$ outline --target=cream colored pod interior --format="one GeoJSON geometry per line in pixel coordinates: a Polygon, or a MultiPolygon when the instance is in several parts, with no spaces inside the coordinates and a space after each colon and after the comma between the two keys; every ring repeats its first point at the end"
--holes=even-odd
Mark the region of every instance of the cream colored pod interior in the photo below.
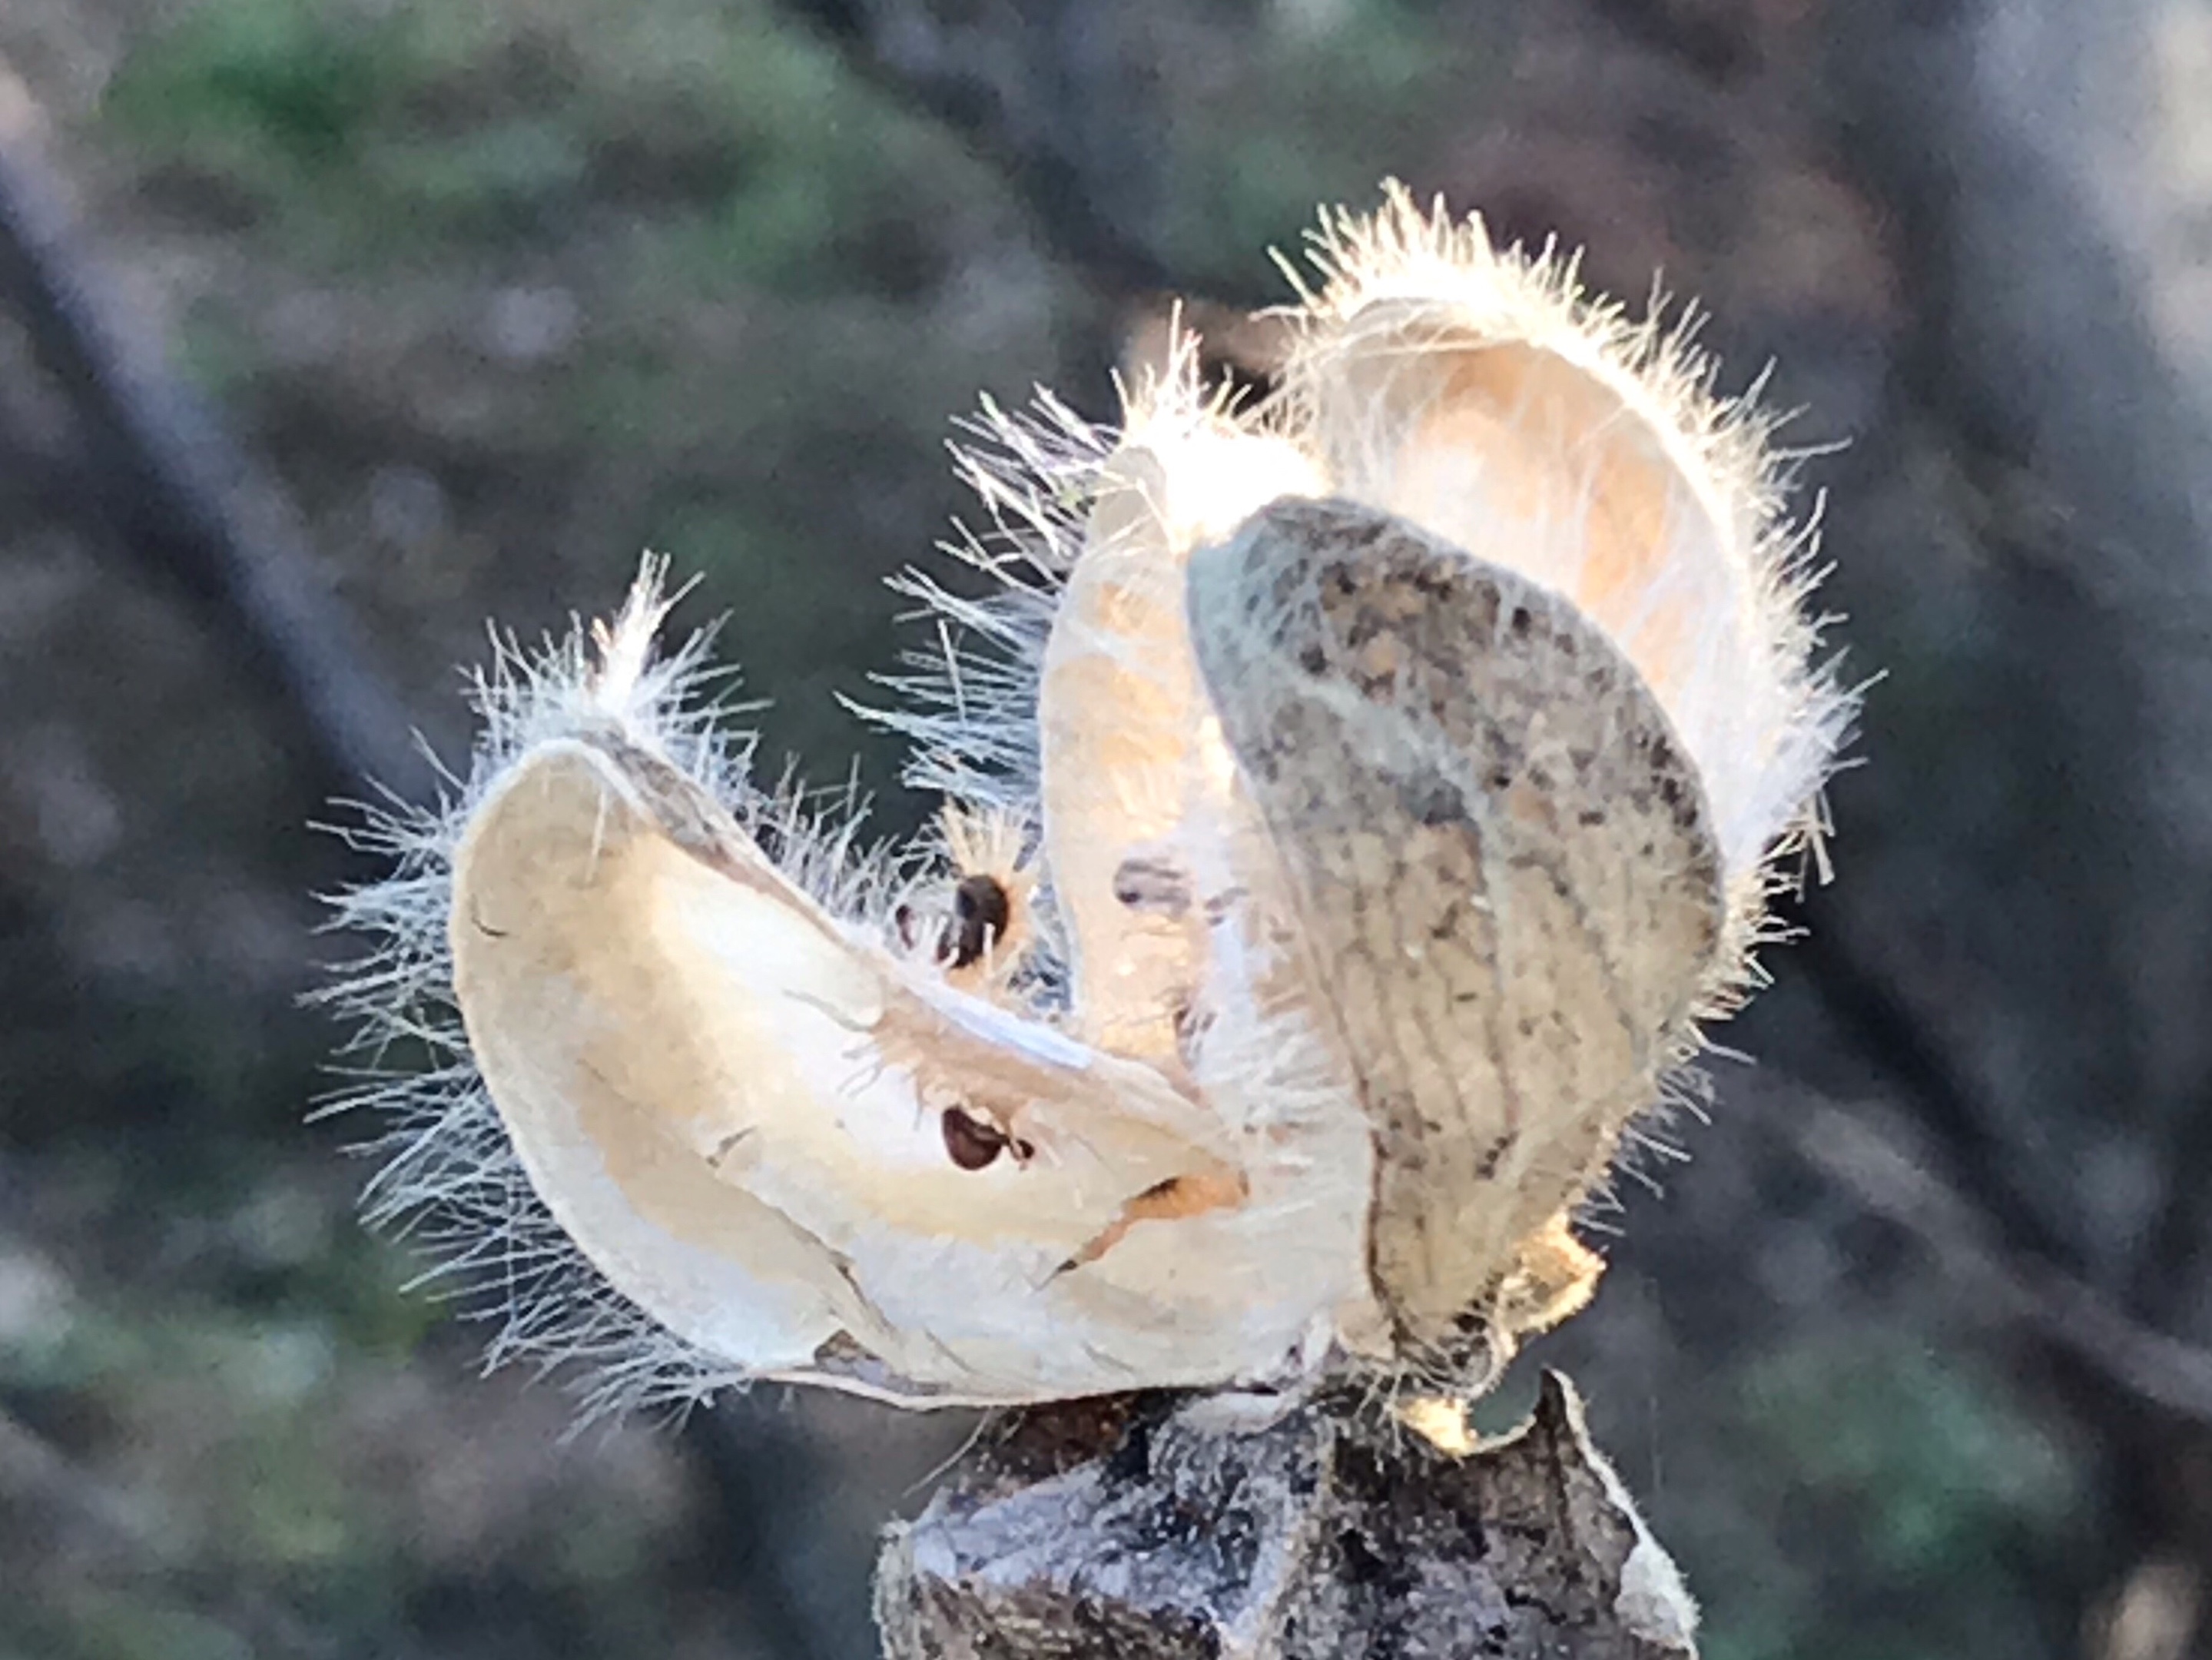
{"type": "Polygon", "coordinates": [[[964,462],[994,524],[965,550],[1004,587],[980,599],[912,580],[940,617],[941,658],[894,684],[920,782],[947,794],[948,832],[907,851],[862,854],[850,827],[750,784],[745,750],[697,699],[698,642],[656,660],[657,569],[611,625],[532,654],[509,649],[479,691],[486,735],[454,800],[365,831],[397,868],[342,906],[386,946],[337,992],[376,1053],[356,1100],[390,1115],[372,1215],[416,1229],[500,1321],[494,1354],[591,1362],[605,1406],[687,1396],[757,1377],[819,1382],[908,1405],[1017,1402],[1160,1385],[1289,1385],[1342,1364],[1480,1389],[1516,1342],[1585,1300],[1599,1265],[1571,1226],[1710,1017],[1741,994],[1776,854],[1803,835],[1849,715],[1799,611],[1803,555],[1753,417],[1714,400],[1686,345],[1581,299],[1565,270],[1507,253],[1395,195],[1375,218],[1326,220],[1280,394],[1248,410],[1200,386],[1188,341],[1105,434],[1048,402],[1029,419],[991,412],[964,462]]]}
{"type": "Polygon", "coordinates": [[[1172,1065],[1182,1043],[1203,923],[1185,842],[1193,827],[1219,818],[1234,774],[1191,648],[1185,617],[1188,565],[1194,550],[1231,536],[1250,514],[1279,497],[1316,494],[1322,476],[1294,445],[1246,429],[1187,378],[1194,369],[1188,356],[1133,409],[1119,442],[1096,471],[1080,551],[1062,587],[1042,657],[1037,703],[1041,810],[1046,859],[1066,930],[1075,1018],[1085,1037],[1120,1053],[1172,1065]]]}
{"type": "MultiPolygon", "coordinates": [[[[949,986],[940,968],[839,921],[774,866],[712,789],[669,760],[605,666],[594,676],[598,711],[514,757],[470,813],[453,862],[449,928],[453,986],[471,1052],[532,1188],[611,1286],[684,1341],[747,1373],[828,1383],[902,1402],[1023,1400],[1261,1371],[1324,1335],[1287,1215],[1251,1206],[1243,1149],[1203,1102],[1155,1070],[949,986]]],[[[618,665],[653,606],[642,593],[608,652],[618,665]]]]}
{"type": "Polygon", "coordinates": [[[1306,300],[1304,329],[1285,370],[1285,417],[1340,496],[1407,518],[1480,560],[1511,569],[1571,603],[1628,659],[1679,734],[1708,797],[1739,925],[1760,909],[1758,889],[1776,854],[1810,828],[1814,798],[1833,764],[1852,702],[1814,661],[1816,627],[1805,612],[1813,534],[1785,517],[1785,471],[1768,447],[1768,424],[1753,407],[1711,394],[1711,365],[1691,347],[1694,315],[1669,332],[1578,295],[1571,266],[1492,248],[1479,227],[1424,216],[1401,195],[1373,221],[1340,216],[1325,223],[1316,261],[1328,281],[1306,300]]]}

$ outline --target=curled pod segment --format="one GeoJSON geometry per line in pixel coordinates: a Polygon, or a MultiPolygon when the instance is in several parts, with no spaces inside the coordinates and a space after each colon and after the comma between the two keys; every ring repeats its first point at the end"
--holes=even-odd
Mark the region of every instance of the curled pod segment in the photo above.
{"type": "Polygon", "coordinates": [[[1242,1149],[1208,1108],[1156,1072],[957,989],[834,919],[777,869],[712,794],[619,724],[587,721],[527,748],[498,775],[469,815],[454,861],[449,924],[453,988],[475,1063],[537,1196],[612,1286],[680,1338],[744,1373],[818,1380],[904,1401],[994,1401],[1267,1373],[1308,1341],[1313,1292],[1276,1271],[1281,1219],[1252,1213],[1242,1149]],[[1206,1247],[1197,1261],[1172,1265],[1144,1223],[1169,1222],[1206,1247]]]}
{"type": "Polygon", "coordinates": [[[1500,1304],[1523,1251],[1601,1175],[1630,1117],[1650,1104],[1686,1040],[1691,1013],[1721,949],[1725,911],[1719,857],[1702,787],[1662,711],[1623,654],[1577,609],[1537,584],[1373,509],[1332,501],[1277,502],[1192,562],[1189,599],[1197,658],[1294,912],[1307,1002],[1337,1044],[1375,1140],[1368,1263],[1401,1356],[1457,1373],[1486,1343],[1510,1341],[1515,1317],[1500,1304]]]}

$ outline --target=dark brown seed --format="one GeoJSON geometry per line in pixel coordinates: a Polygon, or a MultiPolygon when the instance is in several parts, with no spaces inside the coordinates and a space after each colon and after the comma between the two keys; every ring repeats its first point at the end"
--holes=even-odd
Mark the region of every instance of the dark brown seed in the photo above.
{"type": "Polygon", "coordinates": [[[1008,1145],[1008,1138],[994,1124],[973,1117],[958,1107],[946,1108],[941,1117],[942,1133],[948,1154],[957,1167],[965,1171],[978,1171],[989,1166],[1008,1145]]]}
{"type": "Polygon", "coordinates": [[[1004,938],[1010,921],[1010,899],[1005,886],[993,875],[977,874],[963,879],[955,891],[953,920],[940,946],[940,955],[956,968],[967,968],[983,958],[994,941],[1004,938]]]}

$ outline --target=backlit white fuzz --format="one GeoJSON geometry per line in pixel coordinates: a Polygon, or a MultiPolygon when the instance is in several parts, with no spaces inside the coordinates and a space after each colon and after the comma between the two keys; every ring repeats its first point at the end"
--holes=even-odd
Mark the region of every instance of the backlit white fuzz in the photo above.
{"type": "Polygon", "coordinates": [[[1808,830],[1807,806],[1832,766],[1850,702],[1813,661],[1814,623],[1801,609],[1810,583],[1811,530],[1788,519],[1785,471],[1769,446],[1770,423],[1751,402],[1715,397],[1712,363],[1693,347],[1694,313],[1668,329],[1580,291],[1572,260],[1491,247],[1480,223],[1425,215],[1400,190],[1376,216],[1326,216],[1313,252],[1323,283],[1305,297],[1298,339],[1285,372],[1285,419],[1325,468],[1332,492],[1406,517],[1482,558],[1517,570],[1571,599],[1626,652],[1698,763],[1731,881],[1753,877],[1779,839],[1808,830]]]}
{"type": "Polygon", "coordinates": [[[493,1354],[590,1362],[605,1405],[693,1395],[757,1377],[821,1383],[907,1405],[1024,1401],[1149,1386],[1291,1385],[1337,1364],[1480,1389],[1516,1343],[1586,1301],[1599,1266],[1571,1223],[1711,1016],[1745,985],[1777,850],[1807,834],[1848,716],[1800,610],[1809,537],[1788,524],[1758,417],[1717,399],[1684,341],[1580,297],[1568,267],[1504,252],[1395,192],[1376,217],[1326,219],[1280,391],[1248,409],[1202,386],[1192,340],[1131,398],[1118,434],[1088,428],[1047,398],[1026,417],[988,409],[961,462],[992,521],[954,550],[999,581],[979,599],[911,576],[937,627],[878,715],[915,741],[915,781],[947,797],[943,822],[910,849],[861,848],[851,814],[758,787],[700,684],[702,642],[653,658],[665,604],[651,563],[616,622],[532,654],[506,648],[477,692],[483,739],[439,810],[378,817],[359,836],[395,866],[340,910],[383,945],[332,996],[362,1023],[367,1067],[349,1102],[389,1115],[370,1213],[418,1232],[502,1322],[493,1354]]]}

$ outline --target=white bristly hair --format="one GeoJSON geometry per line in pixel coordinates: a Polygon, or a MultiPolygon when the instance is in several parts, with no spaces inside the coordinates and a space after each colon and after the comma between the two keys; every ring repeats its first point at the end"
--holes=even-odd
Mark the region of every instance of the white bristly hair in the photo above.
{"type": "MultiPolygon", "coordinates": [[[[1750,949],[1774,933],[1765,910],[1793,852],[1818,846],[1820,788],[1846,739],[1856,701],[1816,658],[1822,620],[1808,614],[1816,533],[1788,510],[1793,465],[1753,397],[1719,397],[1692,316],[1638,319],[1581,290],[1571,258],[1492,247],[1479,220],[1454,222],[1393,185],[1375,215],[1326,214],[1312,241],[1280,392],[1249,408],[1202,384],[1196,339],[1176,325],[1168,362],[1127,393],[1121,430],[1089,424],[1047,392],[1018,414],[987,402],[952,450],[955,469],[980,497],[985,521],[944,545],[969,573],[955,582],[910,570],[892,585],[918,605],[930,638],[882,680],[891,706],[862,711],[911,743],[908,781],[991,830],[997,857],[1033,868],[1040,821],[1039,685],[1057,605],[1117,456],[1140,450],[1164,472],[1159,514],[1212,529],[1216,505],[1278,477],[1288,453],[1314,488],[1399,514],[1573,599],[1637,663],[1698,768],[1721,848],[1732,921],[1702,1012],[1723,1015],[1758,982],[1750,949]],[[1539,407],[1577,482],[1556,502],[1480,453],[1449,453],[1459,413],[1516,443],[1516,418],[1539,407]],[[1658,528],[1632,570],[1589,552],[1595,535],[1622,540],[1598,468],[1642,471],[1624,489],[1658,528]],[[1508,374],[1453,381],[1449,366],[1503,350],[1528,356],[1508,374]],[[1602,406],[1619,416],[1567,432],[1565,414],[1602,406]],[[1607,449],[1632,429],[1643,449],[1607,449]],[[1496,521],[1534,533],[1483,537],[1496,521]]],[[[344,1086],[325,1108],[374,1118],[368,1218],[427,1251],[426,1283],[447,1290],[495,1323],[487,1363],[583,1364],[586,1413],[689,1403],[744,1377],[670,1334],[607,1285],[533,1192],[471,1055],[454,997],[447,931],[456,852],[469,819],[504,772],[536,745],[612,727],[712,793],[793,881],[854,936],[897,950],[903,909],[943,887],[950,863],[945,833],[903,852],[860,842],[860,801],[754,782],[754,740],[707,665],[707,634],[656,657],[655,636],[669,610],[663,562],[649,556],[616,620],[526,649],[501,636],[471,690],[481,730],[465,775],[447,775],[435,806],[367,807],[342,834],[387,873],[334,899],[335,924],[372,942],[322,1000],[356,1025],[344,1086]]],[[[1069,1025],[1069,950],[1044,866],[1022,977],[1006,994],[1028,1019],[1069,1025]]],[[[1224,1021],[1205,1063],[1276,1064],[1285,1101],[1328,1090],[1303,1028],[1274,1041],[1257,1009],[1224,1021]]],[[[1666,1085],[1670,1102],[1694,1101],[1701,1085],[1686,1073],[1666,1085]]],[[[1238,1109],[1261,1120],[1286,1102],[1238,1109]]]]}
{"type": "Polygon", "coordinates": [[[665,561],[648,556],[617,619],[526,648],[495,634],[490,666],[474,673],[470,694],[480,729],[465,776],[447,773],[434,806],[364,806],[338,835],[387,866],[384,877],[334,897],[332,926],[371,942],[317,1000],[356,1026],[339,1071],[346,1080],[318,1112],[368,1117],[380,1128],[357,1151],[379,1164],[362,1201],[368,1222],[421,1251],[428,1266],[416,1281],[492,1324],[486,1368],[515,1361],[548,1372],[575,1362],[584,1421],[637,1409],[680,1408],[746,1380],[726,1364],[673,1335],[614,1290],[562,1230],[531,1186],[471,1054],[454,998],[448,929],[454,856],[471,815],[504,770],[534,745],[611,727],[708,789],[824,909],[860,933],[881,938],[890,916],[927,876],[919,860],[860,842],[861,803],[850,789],[812,798],[787,783],[765,791],[751,780],[754,735],[737,725],[749,708],[726,698],[729,673],[708,666],[709,629],[657,656],[656,636],[676,597],[665,593],[665,561]]]}
{"type": "MultiPolygon", "coordinates": [[[[1762,375],[1737,397],[1717,392],[1717,362],[1696,344],[1703,317],[1685,307],[1670,321],[1657,295],[1641,318],[1582,287],[1575,256],[1492,246],[1479,216],[1455,222],[1439,204],[1428,212],[1395,182],[1377,213],[1326,212],[1307,249],[1319,287],[1283,262],[1301,297],[1277,422],[1326,461],[1338,491],[1403,514],[1454,540],[1453,525],[1429,523],[1413,503],[1391,501],[1406,458],[1384,453],[1399,436],[1379,398],[1344,406],[1328,390],[1356,380],[1353,367],[1519,346],[1555,360],[1617,404],[1607,430],[1575,436],[1589,447],[1632,428],[1654,445],[1688,500],[1669,503],[1661,539],[1633,577],[1590,596],[1592,466],[1533,540],[1488,539],[1470,550],[1563,592],[1615,635],[1644,674],[1699,768],[1738,907],[1757,904],[1776,861],[1820,834],[1820,792],[1847,739],[1857,701],[1818,652],[1826,618],[1806,609],[1819,581],[1817,515],[1792,516],[1797,454],[1774,444],[1779,418],[1759,402],[1762,375]],[[1656,618],[1696,630],[1694,649],[1656,663],[1640,638],[1656,618]]],[[[1510,520],[1529,517],[1494,499],[1480,459],[1462,454],[1453,463],[1477,514],[1488,496],[1510,520]]]]}

